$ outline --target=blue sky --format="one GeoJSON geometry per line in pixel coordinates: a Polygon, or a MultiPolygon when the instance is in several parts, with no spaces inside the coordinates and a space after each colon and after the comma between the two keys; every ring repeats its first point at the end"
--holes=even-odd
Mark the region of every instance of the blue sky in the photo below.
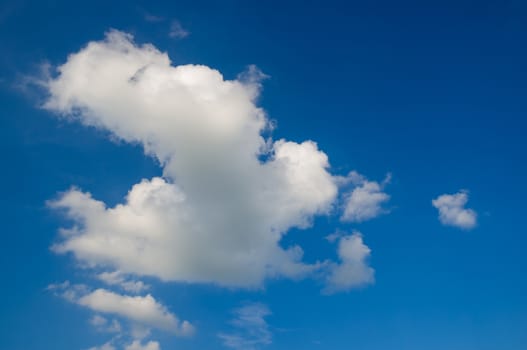
{"type": "Polygon", "coordinates": [[[108,350],[205,349],[389,349],[518,350],[527,347],[527,266],[524,212],[526,196],[526,66],[527,4],[513,1],[350,2],[328,1],[223,1],[121,2],[0,1],[0,141],[5,162],[0,175],[3,244],[0,265],[4,279],[0,320],[0,349],[108,350]],[[294,245],[302,248],[302,258],[288,251],[294,245]],[[60,229],[74,227],[77,231],[61,237],[60,229]],[[125,199],[132,187],[138,202],[125,199]]]}

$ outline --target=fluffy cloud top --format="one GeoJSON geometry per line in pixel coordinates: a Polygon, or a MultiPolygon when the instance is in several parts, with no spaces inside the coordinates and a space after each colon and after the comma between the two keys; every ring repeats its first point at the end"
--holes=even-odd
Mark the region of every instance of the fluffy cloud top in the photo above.
{"type": "Polygon", "coordinates": [[[383,191],[386,184],[389,183],[391,177],[388,175],[382,183],[367,180],[365,177],[354,171],[353,170],[343,182],[349,182],[355,186],[353,190],[345,195],[345,204],[344,211],[341,217],[341,221],[352,222],[360,222],[372,219],[382,214],[388,212],[381,206],[390,199],[390,196],[383,191]]]}
{"type": "Polygon", "coordinates": [[[265,114],[255,103],[260,90],[258,70],[252,69],[238,80],[227,80],[217,71],[205,66],[194,65],[172,66],[167,55],[150,45],[137,46],[130,35],[111,30],[104,40],[90,43],[78,52],[69,56],[67,62],[58,67],[58,76],[46,82],[50,97],[44,107],[62,115],[108,132],[119,139],[142,145],[146,153],[156,158],[163,167],[163,176],[144,180],[132,187],[123,203],[111,208],[79,189],[71,189],[50,203],[51,207],[64,210],[68,218],[74,221],[74,229],[63,230],[62,240],[53,247],[59,253],[71,252],[86,266],[111,268],[126,273],[155,276],[165,280],[214,283],[226,286],[259,287],[266,278],[275,276],[298,277],[312,271],[316,266],[302,262],[302,250],[297,246],[282,248],[279,243],[283,235],[292,227],[308,228],[314,215],[328,214],[337,195],[337,180],[328,172],[329,164],[327,156],[311,141],[299,143],[283,140],[264,140],[261,134],[268,126],[265,114]]]}
{"type": "Polygon", "coordinates": [[[358,231],[351,235],[340,237],[337,253],[341,261],[339,264],[330,264],[330,273],[327,278],[327,285],[324,292],[328,294],[345,291],[368,284],[374,283],[374,269],[369,266],[367,261],[371,252],[370,248],[364,244],[362,236],[358,231]]]}
{"type": "Polygon", "coordinates": [[[234,311],[235,317],[231,322],[234,327],[234,331],[230,333],[221,333],[219,336],[225,346],[237,350],[253,350],[258,348],[263,345],[271,344],[272,340],[272,335],[266,320],[265,317],[269,316],[271,313],[267,306],[260,303],[251,303],[239,308],[234,311]]]}
{"type": "Polygon", "coordinates": [[[439,210],[439,219],[442,224],[468,230],[474,228],[477,223],[477,213],[472,209],[465,208],[465,206],[468,201],[468,192],[463,190],[453,194],[444,194],[437,197],[436,199],[432,200],[432,205],[439,210]]]}

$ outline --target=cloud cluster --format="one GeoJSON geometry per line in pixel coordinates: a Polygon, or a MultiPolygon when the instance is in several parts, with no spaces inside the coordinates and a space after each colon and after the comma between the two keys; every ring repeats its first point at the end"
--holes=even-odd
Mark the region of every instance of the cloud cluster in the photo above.
{"type": "Polygon", "coordinates": [[[389,173],[383,182],[379,183],[374,181],[370,181],[365,177],[353,170],[347,177],[343,179],[343,183],[350,183],[354,186],[353,190],[345,195],[345,205],[341,220],[347,222],[361,222],[369,220],[387,212],[388,211],[381,206],[390,199],[389,195],[383,191],[385,186],[390,182],[391,176],[389,173]]]}
{"type": "Polygon", "coordinates": [[[208,67],[194,65],[172,66],[167,56],[150,45],[136,46],[130,35],[111,30],[103,41],[90,43],[78,53],[70,55],[67,62],[58,68],[59,76],[46,82],[50,95],[45,107],[68,117],[109,132],[119,139],[143,145],[146,153],[157,158],[163,168],[163,178],[146,179],[133,186],[127,195],[125,203],[110,207],[77,189],[71,189],[49,203],[51,207],[63,210],[75,223],[75,230],[64,230],[63,240],[54,246],[56,253],[70,252],[89,266],[102,266],[128,273],[155,276],[165,280],[214,283],[225,286],[258,287],[269,276],[297,277],[304,275],[316,267],[302,262],[302,250],[297,246],[282,248],[279,243],[283,235],[292,227],[308,228],[314,215],[328,213],[337,194],[336,180],[328,171],[328,158],[311,140],[300,143],[283,140],[267,141],[260,135],[268,125],[265,113],[254,104],[260,89],[258,72],[253,69],[241,80],[225,80],[219,72],[208,67]]]}
{"type": "Polygon", "coordinates": [[[266,305],[259,303],[251,303],[234,310],[234,319],[230,322],[234,329],[229,333],[221,333],[218,335],[225,346],[237,350],[253,350],[258,348],[263,345],[269,345],[272,341],[272,335],[265,317],[269,316],[271,313],[266,305]]]}
{"type": "Polygon", "coordinates": [[[465,208],[465,206],[468,201],[468,191],[462,190],[453,194],[444,194],[437,197],[436,199],[432,200],[432,205],[439,210],[439,219],[442,224],[468,230],[474,228],[477,223],[477,213],[472,209],[465,208]]]}
{"type": "MultiPolygon", "coordinates": [[[[327,283],[326,293],[344,291],[373,282],[373,271],[366,262],[370,252],[359,233],[339,238],[338,263],[304,262],[302,249],[298,245],[282,246],[282,238],[291,228],[310,228],[315,216],[333,214],[340,187],[352,184],[355,188],[344,196],[346,203],[342,220],[353,222],[368,220],[386,211],[381,207],[390,197],[382,191],[389,178],[378,184],[353,171],[345,178],[332,175],[327,155],[312,141],[297,142],[267,139],[261,136],[272,128],[264,112],[256,103],[264,75],[253,66],[234,80],[225,79],[217,70],[201,65],[173,66],[167,55],[151,45],[136,45],[130,35],[117,31],[109,31],[104,40],[91,42],[57,68],[57,74],[43,83],[49,94],[43,107],[63,117],[100,130],[116,139],[143,146],[145,154],[156,159],[162,169],[162,176],[142,180],[131,188],[121,204],[110,206],[74,186],[48,202],[49,207],[61,211],[72,225],[60,230],[60,239],[51,247],[56,253],[73,255],[83,267],[97,270],[96,278],[111,287],[118,288],[134,295],[123,295],[107,289],[91,289],[85,286],[64,284],[49,287],[69,301],[88,308],[97,313],[91,324],[102,330],[117,329],[117,324],[98,314],[124,318],[134,323],[132,341],[124,350],[159,350],[158,342],[142,342],[151,327],[181,335],[191,335],[194,327],[186,321],[181,321],[150,295],[136,295],[151,288],[135,276],[152,276],[164,281],[207,283],[236,288],[260,288],[268,278],[300,278],[318,271],[327,283]]],[[[225,345],[237,349],[251,349],[271,342],[271,334],[265,321],[270,311],[262,304],[251,304],[237,310],[233,332],[219,334],[225,345]]],[[[108,342],[98,349],[115,349],[115,343],[108,342]]]]}

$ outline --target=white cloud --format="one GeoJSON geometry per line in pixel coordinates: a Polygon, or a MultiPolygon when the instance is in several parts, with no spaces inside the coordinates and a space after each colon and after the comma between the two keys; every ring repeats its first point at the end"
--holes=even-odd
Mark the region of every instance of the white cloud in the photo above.
{"type": "Polygon", "coordinates": [[[271,314],[267,306],[260,303],[251,303],[239,308],[234,311],[235,317],[231,322],[235,330],[230,333],[221,333],[218,335],[226,347],[238,350],[253,350],[265,345],[271,344],[272,340],[272,335],[265,318],[271,314]]]}
{"type": "Polygon", "coordinates": [[[160,350],[160,346],[158,342],[154,341],[150,341],[146,344],[142,345],[140,341],[136,340],[129,345],[125,347],[125,350],[160,350]]]}
{"type": "Polygon", "coordinates": [[[96,277],[107,284],[113,286],[120,286],[124,290],[128,292],[135,293],[139,293],[149,289],[151,287],[141,281],[131,280],[126,279],[123,274],[118,271],[113,272],[105,272],[99,273],[96,277]]]}
{"type": "MultiPolygon", "coordinates": [[[[163,305],[157,301],[149,294],[145,296],[131,296],[123,295],[104,289],[98,289],[90,291],[84,285],[72,285],[68,282],[60,284],[51,284],[47,289],[73,303],[86,307],[95,312],[100,313],[118,316],[126,319],[140,326],[141,329],[146,329],[142,332],[145,337],[149,332],[148,328],[154,328],[166,331],[181,336],[188,336],[194,334],[194,327],[187,321],[181,321],[163,305]]],[[[96,327],[102,327],[107,330],[112,328],[116,331],[120,331],[122,326],[117,322],[109,323],[107,319],[99,315],[94,315],[89,322],[96,327]]]]}
{"type": "Polygon", "coordinates": [[[87,307],[97,312],[112,314],[120,316],[147,326],[171,332],[176,334],[185,336],[193,334],[193,328],[191,324],[186,321],[180,322],[176,316],[168,311],[166,307],[159,303],[149,294],[145,296],[128,296],[122,295],[103,289],[98,289],[79,298],[76,302],[80,305],[87,307]]]}
{"type": "Polygon", "coordinates": [[[475,227],[477,223],[477,213],[472,209],[466,209],[465,206],[468,201],[468,191],[462,190],[453,194],[444,194],[437,197],[436,199],[432,200],[432,205],[439,210],[439,219],[442,224],[457,227],[463,229],[471,229],[475,227]]]}
{"type": "Polygon", "coordinates": [[[345,201],[344,211],[341,217],[341,221],[352,222],[361,222],[372,219],[388,211],[381,206],[390,199],[390,196],[383,191],[385,186],[389,183],[391,177],[389,173],[384,181],[380,183],[373,181],[368,181],[365,177],[354,171],[352,171],[344,181],[352,184],[356,187],[352,191],[344,195],[345,201]]]}
{"type": "Polygon", "coordinates": [[[91,42],[79,52],[69,56],[67,62],[58,68],[59,75],[47,82],[50,97],[44,107],[67,117],[109,132],[116,138],[132,143],[140,143],[148,154],[158,159],[163,168],[163,176],[141,181],[130,190],[124,203],[109,207],[89,194],[73,188],[49,203],[51,207],[64,210],[68,218],[74,221],[74,230],[63,230],[62,240],[53,247],[58,254],[70,252],[86,266],[109,268],[127,274],[156,276],[164,280],[213,283],[226,286],[258,287],[269,277],[302,277],[319,266],[303,263],[301,247],[282,248],[279,243],[283,235],[292,227],[306,228],[310,226],[314,216],[329,214],[337,194],[337,179],[328,172],[329,164],[326,154],[319,150],[314,142],[267,141],[260,135],[269,125],[264,112],[254,104],[260,90],[259,73],[254,69],[238,80],[225,80],[219,72],[208,67],[196,65],[172,66],[167,55],[150,45],[135,46],[130,35],[111,30],[103,41],[91,42]]]}
{"type": "Polygon", "coordinates": [[[190,33],[190,32],[183,28],[183,27],[179,21],[175,20],[173,20],[170,25],[169,36],[170,37],[176,39],[181,39],[187,37],[190,33]]]}
{"type": "Polygon", "coordinates": [[[326,280],[326,286],[323,292],[327,294],[332,294],[338,292],[344,291],[374,283],[374,269],[369,266],[367,261],[371,252],[370,248],[363,243],[362,233],[355,232],[351,235],[340,237],[337,253],[341,261],[339,264],[330,263],[329,268],[330,272],[326,280]]]}

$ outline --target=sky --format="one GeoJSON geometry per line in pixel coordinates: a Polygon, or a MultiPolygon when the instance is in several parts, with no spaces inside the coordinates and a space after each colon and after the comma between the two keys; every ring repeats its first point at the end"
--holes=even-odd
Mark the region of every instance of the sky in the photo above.
{"type": "Polygon", "coordinates": [[[527,348],[527,245],[525,217],[527,129],[527,3],[520,1],[231,1],[4,1],[0,1],[0,142],[4,162],[0,174],[0,211],[2,218],[0,348],[12,350],[183,350],[225,349],[484,350],[519,350],[527,348]]]}

